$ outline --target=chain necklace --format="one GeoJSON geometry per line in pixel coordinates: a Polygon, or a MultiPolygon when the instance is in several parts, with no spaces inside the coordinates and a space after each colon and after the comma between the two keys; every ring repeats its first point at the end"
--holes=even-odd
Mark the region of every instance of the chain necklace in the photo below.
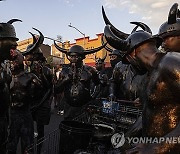
{"type": "Polygon", "coordinates": [[[71,90],[71,94],[74,98],[75,97],[79,95],[79,81],[80,81],[84,66],[83,68],[83,65],[79,68],[75,68],[75,71],[73,68],[72,72],[73,70],[73,80],[71,90]],[[76,70],[77,69],[77,73],[76,70]],[[77,74],[77,77],[76,75],[77,74]]]}

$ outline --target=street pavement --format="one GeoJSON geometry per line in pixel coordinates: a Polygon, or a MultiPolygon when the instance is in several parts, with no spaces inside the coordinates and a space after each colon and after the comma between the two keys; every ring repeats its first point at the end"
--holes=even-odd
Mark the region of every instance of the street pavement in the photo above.
{"type": "MultiPolygon", "coordinates": [[[[59,127],[60,122],[63,120],[63,115],[56,114],[58,113],[58,107],[56,108],[54,107],[54,103],[52,103],[51,108],[51,116],[49,125],[45,125],[45,138],[49,138],[50,135],[51,137],[52,132],[58,129],[59,127]]],[[[21,154],[20,150],[21,146],[20,147],[20,142],[19,142],[17,150],[17,154],[21,154]]],[[[35,129],[35,133],[37,132],[36,129],[36,123],[33,124],[35,124],[34,131],[35,129]]],[[[43,149],[44,151],[44,148],[43,149]]]]}

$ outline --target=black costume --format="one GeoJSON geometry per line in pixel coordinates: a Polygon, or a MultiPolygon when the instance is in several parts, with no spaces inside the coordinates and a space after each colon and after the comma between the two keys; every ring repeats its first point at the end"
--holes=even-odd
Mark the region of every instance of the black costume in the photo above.
{"type": "Polygon", "coordinates": [[[43,54],[40,48],[39,48],[42,43],[43,43],[44,37],[42,33],[38,30],[36,29],[34,29],[40,33],[39,39],[37,40],[35,36],[31,33],[33,37],[33,44],[29,45],[26,52],[23,52],[24,57],[25,55],[25,60],[29,69],[30,69],[30,72],[35,74],[41,81],[42,85],[42,90],[38,92],[38,97],[36,98],[35,99],[32,106],[31,105],[31,110],[33,117],[34,121],[36,121],[37,125],[38,140],[39,139],[43,137],[44,137],[44,125],[48,125],[50,120],[51,112],[50,114],[51,108],[51,102],[50,97],[52,93],[52,86],[53,88],[52,81],[53,77],[51,69],[46,66],[45,65],[46,59],[43,55],[43,54]],[[30,61],[30,64],[27,62],[30,61]]]}
{"type": "Polygon", "coordinates": [[[143,76],[137,74],[134,69],[133,66],[126,64],[122,64],[124,63],[120,62],[115,66],[111,80],[110,95],[114,96],[118,99],[128,100],[133,101],[139,97],[140,91],[142,84],[142,82],[143,76]]]}
{"type": "MultiPolygon", "coordinates": [[[[109,44],[118,49],[126,50],[126,57],[131,64],[139,71],[136,71],[142,73],[148,72],[148,75],[146,79],[145,90],[140,97],[140,99],[144,104],[142,119],[143,136],[152,137],[178,137],[180,134],[180,114],[179,110],[180,106],[179,101],[180,91],[179,87],[180,75],[179,77],[180,69],[180,54],[175,52],[164,54],[160,53],[157,48],[161,44],[162,40],[158,37],[153,36],[149,33],[145,31],[140,30],[133,33],[125,40],[123,40],[111,31],[111,26],[106,26],[105,28],[106,38],[109,44]],[[148,59],[149,55],[151,58],[148,59]]],[[[180,151],[178,144],[168,144],[163,142],[161,144],[137,145],[138,149],[135,149],[136,152],[140,151],[143,153],[179,153],[180,151]]],[[[176,30],[174,26],[173,31],[176,30]]],[[[169,29],[172,30],[172,27],[169,29]]],[[[169,30],[166,32],[169,33],[169,30]]]]}
{"type": "Polygon", "coordinates": [[[83,112],[83,109],[92,98],[91,94],[90,93],[90,86],[92,80],[97,86],[99,84],[99,80],[98,75],[95,69],[89,66],[85,65],[83,65],[83,61],[82,61],[85,57],[86,54],[90,54],[98,51],[102,49],[105,45],[91,50],[84,50],[81,46],[77,45],[72,46],[69,51],[60,47],[54,42],[55,43],[55,47],[60,51],[65,53],[70,61],[69,67],[66,67],[61,71],[57,85],[55,87],[55,92],[57,93],[64,92],[65,102],[66,100],[65,111],[65,119],[71,119],[71,120],[83,112]]]}
{"type": "MultiPolygon", "coordinates": [[[[99,99],[103,98],[107,98],[109,94],[109,80],[111,77],[113,68],[111,67],[105,67],[105,63],[104,62],[107,56],[107,51],[106,54],[103,58],[97,58],[95,55],[95,67],[98,72],[98,76],[100,80],[101,84],[101,85],[98,86],[100,87],[97,87],[99,91],[99,93],[96,98],[98,99],[94,101],[95,105],[102,105],[101,101],[103,101],[99,99]],[[103,86],[103,87],[101,86],[102,84],[103,86]]],[[[96,88],[94,87],[94,85],[92,89],[96,88]]]]}
{"type": "Polygon", "coordinates": [[[15,154],[20,137],[21,139],[21,147],[23,154],[25,151],[25,149],[33,143],[34,131],[33,121],[32,116],[30,110],[31,103],[32,103],[37,94],[36,91],[41,90],[41,83],[39,79],[34,74],[27,72],[24,71],[23,58],[22,54],[18,51],[17,50],[17,55],[14,55],[14,59],[11,63],[12,77],[12,81],[10,89],[11,99],[10,121],[10,133],[8,139],[8,143],[7,147],[8,151],[9,154],[15,154]]]}
{"type": "Polygon", "coordinates": [[[12,24],[12,23],[18,21],[22,21],[18,19],[13,19],[5,23],[0,23],[0,29],[1,27],[0,36],[0,152],[1,154],[5,154],[6,152],[7,131],[8,125],[8,121],[9,115],[8,110],[10,102],[10,94],[9,90],[11,79],[11,72],[9,67],[9,63],[10,62],[6,61],[11,59],[11,55],[15,50],[17,46],[17,45],[16,41],[19,39],[16,36],[15,30],[13,25],[12,24]]]}

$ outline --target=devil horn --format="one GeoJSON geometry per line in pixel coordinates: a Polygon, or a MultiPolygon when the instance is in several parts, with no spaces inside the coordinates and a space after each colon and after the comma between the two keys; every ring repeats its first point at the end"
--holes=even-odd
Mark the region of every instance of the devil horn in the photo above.
{"type": "Polygon", "coordinates": [[[99,47],[89,50],[85,50],[85,55],[94,53],[104,48],[107,44],[107,41],[105,44],[99,47]]]}
{"type": "MultiPolygon", "coordinates": [[[[112,53],[113,51],[113,49],[112,49],[107,46],[103,47],[108,51],[112,53]]],[[[101,40],[102,44],[104,44],[104,41],[105,37],[103,33],[103,37],[102,35],[101,40]]],[[[107,41],[106,40],[106,42],[107,42],[107,41]]]]}
{"type": "Polygon", "coordinates": [[[58,51],[62,52],[63,53],[67,54],[68,50],[60,47],[60,46],[57,45],[55,41],[54,40],[54,45],[58,51]]]}
{"type": "Polygon", "coordinates": [[[38,39],[33,45],[33,46],[28,49],[24,52],[21,54],[26,55],[30,53],[34,53],[33,52],[37,50],[35,49],[38,49],[43,42],[44,40],[44,36],[43,35],[38,29],[34,28],[33,29],[37,31],[38,31],[40,35],[38,39]]]}
{"type": "Polygon", "coordinates": [[[104,34],[106,39],[108,43],[109,44],[111,44],[109,45],[116,49],[120,50],[125,51],[128,49],[127,42],[126,40],[119,38],[115,35],[114,34],[111,30],[110,25],[106,25],[104,29],[104,34]]]}
{"type": "Polygon", "coordinates": [[[111,27],[112,32],[117,36],[120,38],[124,39],[128,39],[126,38],[130,35],[128,34],[127,34],[119,30],[114,26],[113,26],[107,17],[105,13],[104,7],[102,5],[102,13],[104,21],[106,25],[110,25],[111,27]]]}
{"type": "MultiPolygon", "coordinates": [[[[152,32],[150,28],[149,29],[149,25],[148,27],[145,23],[139,22],[131,22],[129,23],[134,24],[140,27],[145,31],[151,34],[152,34],[152,32]]],[[[136,26],[135,28],[137,29],[136,26]]]]}
{"type": "Polygon", "coordinates": [[[11,24],[14,22],[17,22],[18,21],[22,22],[22,20],[18,19],[12,19],[10,20],[6,23],[11,24]]]}
{"type": "Polygon", "coordinates": [[[137,26],[132,30],[131,34],[135,32],[136,32],[136,31],[139,26],[137,26]]]}
{"type": "Polygon", "coordinates": [[[29,32],[32,36],[33,38],[33,45],[37,40],[37,39],[33,33],[29,32]]]}
{"type": "Polygon", "coordinates": [[[177,17],[178,18],[180,18],[180,10],[178,8],[177,17]]]}
{"type": "Polygon", "coordinates": [[[172,24],[176,23],[177,16],[178,12],[178,4],[176,3],[174,3],[170,9],[168,17],[168,24],[172,24]]]}

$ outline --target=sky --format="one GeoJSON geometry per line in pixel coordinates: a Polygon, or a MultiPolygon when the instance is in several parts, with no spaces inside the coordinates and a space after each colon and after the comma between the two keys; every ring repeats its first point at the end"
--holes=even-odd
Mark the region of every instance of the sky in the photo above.
{"type": "MultiPolygon", "coordinates": [[[[113,25],[120,30],[127,33],[130,33],[134,26],[129,23],[132,21],[140,21],[145,23],[153,30],[153,34],[157,34],[160,26],[163,22],[167,21],[168,14],[170,8],[175,2],[180,4],[180,0],[5,0],[0,2],[0,22],[6,22],[13,18],[17,18],[22,20],[24,22],[17,22],[13,23],[16,30],[17,37],[21,40],[27,39],[31,37],[30,33],[38,34],[32,27],[39,29],[43,34],[44,36],[49,37],[55,39],[60,35],[63,41],[70,40],[71,44],[76,41],[74,39],[83,37],[83,35],[74,28],[67,26],[70,24],[75,27],[91,39],[96,38],[98,33],[103,33],[105,24],[102,15],[101,7],[104,6],[105,11],[107,16],[113,25]]],[[[53,41],[45,39],[43,44],[53,44],[53,41]]]]}

